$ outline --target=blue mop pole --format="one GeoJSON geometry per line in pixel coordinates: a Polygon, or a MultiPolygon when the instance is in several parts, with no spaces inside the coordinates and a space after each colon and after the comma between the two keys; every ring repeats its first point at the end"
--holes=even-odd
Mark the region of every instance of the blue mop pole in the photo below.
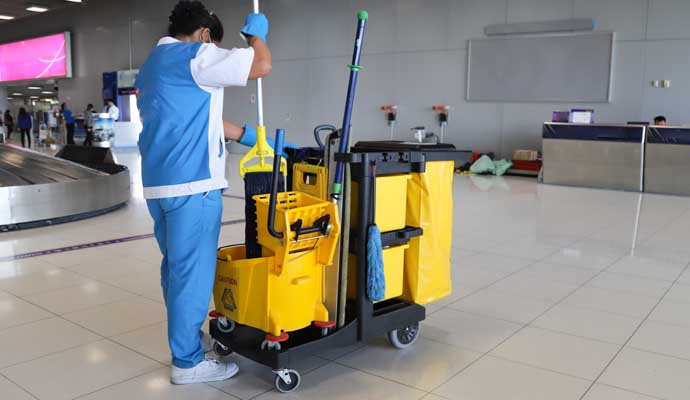
{"type": "MultiPolygon", "coordinates": [[[[349,65],[350,73],[348,89],[346,102],[339,148],[339,153],[346,153],[348,150],[347,145],[349,137],[351,119],[358,76],[361,66],[359,65],[364,37],[365,25],[368,18],[368,13],[363,10],[358,12],[358,23],[353,56],[351,65],[349,65]]],[[[333,202],[337,204],[341,193],[344,173],[344,163],[339,161],[337,163],[333,186],[331,195],[333,202]]]]}

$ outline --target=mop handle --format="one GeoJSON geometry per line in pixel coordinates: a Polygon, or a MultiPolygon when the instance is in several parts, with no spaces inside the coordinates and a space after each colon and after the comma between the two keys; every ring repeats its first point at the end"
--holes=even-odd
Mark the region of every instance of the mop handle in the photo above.
{"type": "MultiPolygon", "coordinates": [[[[262,78],[257,78],[256,82],[257,84],[257,94],[256,98],[257,104],[257,119],[258,117],[257,124],[259,126],[264,126],[263,104],[262,85],[262,78]]],[[[253,0],[253,13],[259,13],[259,0],[253,0]]]]}
{"type": "MultiPolygon", "coordinates": [[[[364,37],[365,25],[368,18],[368,13],[362,10],[358,12],[358,23],[353,55],[351,64],[349,65],[350,73],[345,110],[339,147],[339,153],[345,153],[348,151],[347,144],[349,139],[350,127],[352,113],[358,76],[361,66],[359,65],[364,37]]],[[[336,166],[335,178],[333,183],[332,196],[334,202],[336,203],[342,190],[342,186],[344,171],[344,163],[339,161],[336,166]]]]}

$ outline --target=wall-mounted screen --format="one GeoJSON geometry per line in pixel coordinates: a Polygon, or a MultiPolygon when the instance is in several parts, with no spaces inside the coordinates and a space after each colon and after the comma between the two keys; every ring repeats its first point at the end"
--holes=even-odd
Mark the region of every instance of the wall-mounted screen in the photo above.
{"type": "Polygon", "coordinates": [[[67,78],[72,77],[71,58],[71,44],[69,31],[57,34],[29,39],[12,43],[0,44],[0,83],[6,82],[39,80],[53,78],[67,78]]]}
{"type": "Polygon", "coordinates": [[[583,33],[536,35],[522,35],[483,39],[473,39],[469,41],[468,56],[467,91],[466,98],[470,101],[511,102],[553,102],[557,103],[586,102],[610,102],[614,38],[614,34],[610,32],[583,33]]]}

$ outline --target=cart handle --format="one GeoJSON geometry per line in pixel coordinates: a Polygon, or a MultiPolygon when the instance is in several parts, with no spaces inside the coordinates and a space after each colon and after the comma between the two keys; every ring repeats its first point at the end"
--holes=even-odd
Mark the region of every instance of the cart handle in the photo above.
{"type": "Polygon", "coordinates": [[[332,133],[337,131],[337,128],[335,126],[327,124],[323,124],[325,125],[319,125],[315,127],[314,132],[314,136],[317,143],[319,147],[323,149],[324,148],[324,144],[322,140],[321,141],[320,133],[323,131],[328,131],[332,133]]]}

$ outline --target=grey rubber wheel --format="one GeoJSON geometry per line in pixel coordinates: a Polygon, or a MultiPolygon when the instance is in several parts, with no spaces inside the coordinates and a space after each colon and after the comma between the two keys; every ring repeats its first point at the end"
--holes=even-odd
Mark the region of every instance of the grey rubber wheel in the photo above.
{"type": "Polygon", "coordinates": [[[235,322],[229,319],[226,319],[227,323],[226,324],[222,323],[220,319],[219,318],[217,325],[219,331],[223,333],[230,333],[234,330],[236,325],[235,322]]]}
{"type": "Polygon", "coordinates": [[[420,326],[419,322],[418,322],[404,328],[393,330],[388,333],[388,339],[392,346],[398,349],[403,349],[408,347],[415,343],[419,335],[420,326]]]}
{"type": "Polygon", "coordinates": [[[281,343],[279,342],[274,342],[266,340],[264,340],[261,345],[260,348],[261,350],[274,351],[281,351],[282,347],[281,343]]]}
{"type": "Polygon", "coordinates": [[[284,381],[279,375],[276,375],[275,380],[275,386],[278,391],[282,393],[289,393],[295,391],[299,387],[301,379],[300,375],[297,371],[293,370],[288,370],[291,382],[289,384],[284,381]]]}

